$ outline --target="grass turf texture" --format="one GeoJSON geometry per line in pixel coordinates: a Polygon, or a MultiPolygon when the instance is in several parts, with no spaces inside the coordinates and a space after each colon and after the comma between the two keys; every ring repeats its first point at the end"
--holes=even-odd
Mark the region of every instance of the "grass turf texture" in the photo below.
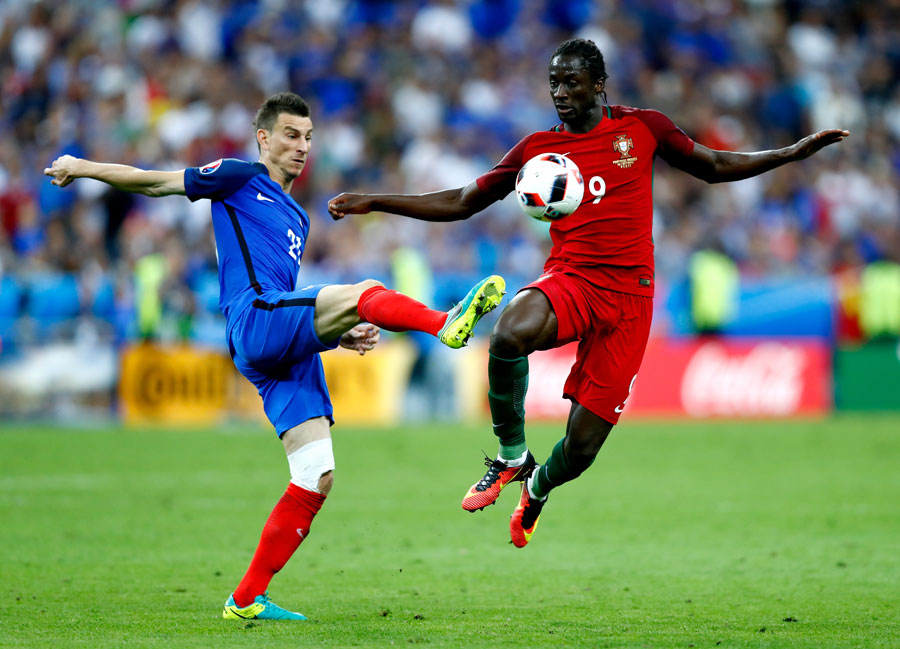
{"type": "MultiPolygon", "coordinates": [[[[376,647],[417,644],[439,647],[897,647],[900,642],[900,569],[897,562],[900,428],[897,416],[842,417],[822,422],[625,423],[615,431],[593,466],[580,480],[553,493],[531,545],[520,551],[508,544],[508,518],[517,500],[518,484],[483,513],[464,513],[458,501],[483,470],[478,449],[495,450],[489,430],[431,425],[387,430],[335,428],[336,485],[307,541],[270,587],[275,602],[310,616],[308,623],[223,621],[220,606],[246,569],[265,519],[288,481],[281,445],[267,432],[247,430],[195,431],[0,429],[0,647],[376,647]]],[[[529,442],[542,460],[560,435],[560,426],[529,426],[529,442]]]]}

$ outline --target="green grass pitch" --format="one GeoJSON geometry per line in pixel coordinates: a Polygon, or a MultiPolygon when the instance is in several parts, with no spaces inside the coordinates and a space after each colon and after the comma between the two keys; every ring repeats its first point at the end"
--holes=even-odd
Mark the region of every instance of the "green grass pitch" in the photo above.
{"type": "MultiPolygon", "coordinates": [[[[220,607],[245,570],[266,517],[287,483],[287,463],[273,434],[264,431],[82,430],[12,426],[0,428],[0,647],[293,647],[375,647],[419,645],[434,647],[749,647],[900,647],[900,416],[840,416],[816,422],[622,422],[583,478],[554,492],[531,544],[521,551],[508,544],[508,518],[517,500],[518,486],[503,494],[498,504],[474,515],[460,510],[461,495],[483,470],[479,449],[496,450],[488,427],[423,425],[391,429],[335,427],[336,485],[304,545],[270,587],[274,601],[310,616],[307,623],[223,621],[220,607]]],[[[561,434],[561,426],[535,425],[529,427],[530,446],[542,460],[561,434]]]]}

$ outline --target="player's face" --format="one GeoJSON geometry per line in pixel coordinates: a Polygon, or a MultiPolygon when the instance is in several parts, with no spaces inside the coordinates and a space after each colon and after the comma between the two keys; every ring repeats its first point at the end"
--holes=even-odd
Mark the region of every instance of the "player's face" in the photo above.
{"type": "Polygon", "coordinates": [[[589,120],[593,112],[601,106],[600,93],[603,89],[603,81],[594,82],[582,58],[577,56],[558,55],[552,58],[549,67],[549,85],[553,102],[560,120],[568,124],[575,124],[589,120]]]}
{"type": "Polygon", "coordinates": [[[294,178],[300,175],[305,165],[311,146],[313,125],[310,118],[285,113],[281,113],[278,117],[271,132],[262,130],[257,134],[261,139],[261,151],[271,164],[282,170],[287,177],[294,178]]]}

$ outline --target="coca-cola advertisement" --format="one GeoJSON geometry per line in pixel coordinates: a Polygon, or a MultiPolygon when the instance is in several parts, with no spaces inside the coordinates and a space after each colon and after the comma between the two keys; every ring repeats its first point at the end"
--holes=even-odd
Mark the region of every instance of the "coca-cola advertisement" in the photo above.
{"type": "MultiPolygon", "coordinates": [[[[829,348],[824,342],[816,339],[764,340],[747,339],[651,339],[642,364],[625,407],[627,416],[750,417],[783,417],[821,415],[833,408],[832,370],[829,348]]],[[[564,418],[568,413],[570,403],[562,398],[562,386],[574,359],[575,343],[558,349],[532,354],[530,358],[530,384],[526,402],[526,411],[529,417],[564,418]]]]}

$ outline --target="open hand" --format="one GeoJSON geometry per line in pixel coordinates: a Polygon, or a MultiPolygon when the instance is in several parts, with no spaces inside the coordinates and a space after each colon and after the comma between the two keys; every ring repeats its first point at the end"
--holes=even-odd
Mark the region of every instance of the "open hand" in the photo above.
{"type": "Polygon", "coordinates": [[[365,355],[366,352],[371,350],[378,342],[380,338],[380,331],[378,327],[374,325],[366,323],[362,323],[355,326],[341,336],[339,346],[356,351],[361,355],[365,355]]]}
{"type": "Polygon", "coordinates": [[[70,183],[76,178],[75,167],[80,160],[70,155],[63,155],[52,162],[50,168],[45,168],[43,173],[54,178],[52,184],[64,187],[70,183]]]}
{"type": "Polygon", "coordinates": [[[347,214],[364,214],[371,211],[371,203],[369,197],[363,194],[343,193],[331,199],[328,203],[328,210],[334,220],[338,220],[342,218],[347,214]]]}
{"type": "Polygon", "coordinates": [[[796,160],[804,159],[812,155],[827,146],[841,141],[850,135],[849,130],[839,129],[827,129],[810,135],[800,140],[794,145],[795,149],[796,160]]]}

